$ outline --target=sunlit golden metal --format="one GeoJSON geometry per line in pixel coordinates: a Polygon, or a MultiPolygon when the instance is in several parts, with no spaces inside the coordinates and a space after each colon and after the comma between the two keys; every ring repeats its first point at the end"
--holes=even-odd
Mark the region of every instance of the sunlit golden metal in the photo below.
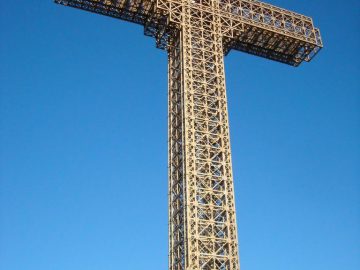
{"type": "Polygon", "coordinates": [[[230,145],[228,115],[224,68],[224,56],[232,49],[241,51],[295,66],[312,59],[322,47],[320,32],[314,26],[311,18],[257,1],[245,0],[63,0],[55,0],[55,2],[143,25],[146,35],[154,37],[158,48],[168,50],[168,59],[169,155],[169,270],[240,270],[230,145]]]}

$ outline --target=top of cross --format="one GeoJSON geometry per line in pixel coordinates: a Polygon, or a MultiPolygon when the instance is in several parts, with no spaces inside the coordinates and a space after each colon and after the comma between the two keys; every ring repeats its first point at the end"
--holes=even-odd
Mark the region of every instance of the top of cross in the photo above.
{"type": "Polygon", "coordinates": [[[311,18],[297,13],[255,0],[55,0],[56,3],[70,6],[143,25],[145,29],[145,34],[155,37],[159,48],[166,49],[168,44],[168,39],[173,32],[181,28],[184,9],[189,8],[195,12],[218,16],[222,34],[225,54],[233,49],[256,55],[295,66],[299,65],[304,61],[310,61],[323,46],[319,29],[315,27],[311,18]]]}

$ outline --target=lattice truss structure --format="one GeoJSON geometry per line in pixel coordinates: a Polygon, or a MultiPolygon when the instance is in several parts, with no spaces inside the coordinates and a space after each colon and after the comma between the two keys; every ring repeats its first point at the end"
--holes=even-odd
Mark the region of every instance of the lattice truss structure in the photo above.
{"type": "Polygon", "coordinates": [[[168,51],[169,124],[169,270],[240,270],[231,158],[228,115],[224,68],[224,55],[233,49],[292,65],[297,66],[304,61],[310,61],[322,47],[320,32],[314,25],[311,18],[257,1],[243,0],[55,0],[55,2],[93,12],[143,25],[145,34],[155,38],[157,47],[168,51]]]}

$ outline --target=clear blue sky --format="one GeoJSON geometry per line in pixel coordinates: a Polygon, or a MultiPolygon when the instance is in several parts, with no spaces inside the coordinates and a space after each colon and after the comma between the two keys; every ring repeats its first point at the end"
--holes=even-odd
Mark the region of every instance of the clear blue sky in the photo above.
{"type": "MultiPolygon", "coordinates": [[[[50,0],[42,1],[27,1],[13,0],[0,2],[0,147],[0,270],[166,270],[167,266],[167,64],[166,52],[155,49],[154,39],[143,36],[143,29],[139,26],[53,4],[50,0]]],[[[360,2],[356,0],[341,1],[335,0],[300,1],[292,0],[272,0],[268,2],[312,16],[322,31],[325,48],[312,63],[295,68],[232,51],[226,59],[226,65],[237,210],[242,270],[360,270],[360,133],[359,30],[360,2]]]]}

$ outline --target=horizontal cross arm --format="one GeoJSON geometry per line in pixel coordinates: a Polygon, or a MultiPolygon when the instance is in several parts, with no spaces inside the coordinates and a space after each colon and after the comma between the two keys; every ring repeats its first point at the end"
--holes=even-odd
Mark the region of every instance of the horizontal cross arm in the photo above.
{"type": "Polygon", "coordinates": [[[55,0],[56,3],[65,5],[139,24],[144,26],[146,35],[155,37],[159,48],[167,49],[169,36],[181,26],[185,10],[191,10],[193,19],[199,17],[212,23],[214,17],[219,18],[219,24],[223,38],[223,46],[225,54],[234,49],[294,66],[298,66],[304,61],[310,61],[323,46],[319,29],[315,27],[311,18],[255,0],[209,0],[80,0],[55,0]]]}

